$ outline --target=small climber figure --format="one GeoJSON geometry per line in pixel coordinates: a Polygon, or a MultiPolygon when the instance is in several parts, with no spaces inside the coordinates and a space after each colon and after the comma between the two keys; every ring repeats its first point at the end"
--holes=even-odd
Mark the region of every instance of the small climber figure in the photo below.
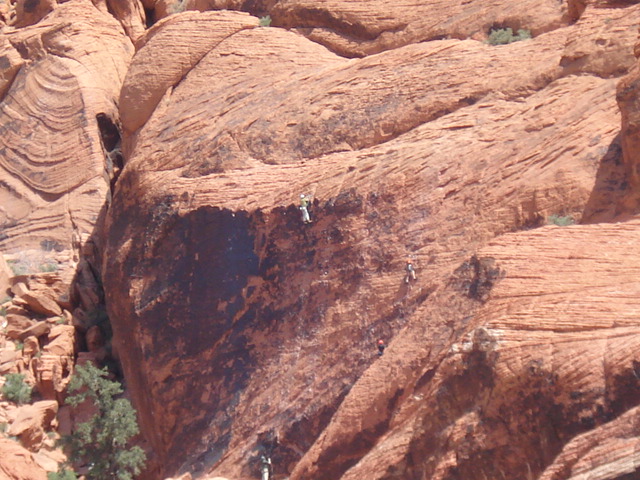
{"type": "Polygon", "coordinates": [[[268,480],[270,479],[271,469],[271,465],[272,465],[270,457],[263,455],[261,455],[261,480],[268,480]]]}
{"type": "Polygon", "coordinates": [[[377,343],[378,349],[378,356],[382,356],[386,347],[384,340],[380,339],[379,339],[377,343]]]}
{"type": "Polygon", "coordinates": [[[410,279],[416,280],[416,275],[414,266],[412,262],[411,258],[407,258],[406,263],[406,272],[405,283],[409,283],[410,279]]]}
{"type": "Polygon", "coordinates": [[[306,224],[311,223],[311,221],[309,213],[309,206],[311,202],[309,198],[304,194],[300,194],[300,208],[302,215],[302,221],[306,224]]]}

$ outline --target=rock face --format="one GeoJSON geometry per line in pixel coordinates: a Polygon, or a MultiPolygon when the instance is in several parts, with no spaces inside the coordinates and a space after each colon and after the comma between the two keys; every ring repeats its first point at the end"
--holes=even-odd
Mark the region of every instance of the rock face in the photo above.
{"type": "Polygon", "coordinates": [[[49,15],[34,26],[23,28],[6,28],[2,34],[2,53],[10,68],[3,75],[0,91],[0,216],[0,250],[13,252],[33,247],[50,249],[79,248],[93,231],[109,191],[109,172],[113,171],[113,153],[117,148],[117,97],[134,48],[112,15],[99,13],[89,1],[74,0],[60,5],[49,15]]]}
{"type": "Polygon", "coordinates": [[[4,478],[15,480],[46,480],[47,476],[46,471],[37,464],[32,454],[27,450],[14,441],[4,438],[0,438],[0,450],[4,454],[0,456],[0,472],[4,478]]]}
{"type": "Polygon", "coordinates": [[[638,452],[640,265],[640,221],[638,35],[640,5],[633,1],[594,0],[450,1],[166,0],[19,0],[0,4],[0,247],[9,264],[0,264],[0,374],[21,373],[37,390],[39,404],[28,408],[1,402],[0,420],[27,448],[0,437],[0,477],[43,480],[63,460],[45,444],[53,427],[67,434],[88,413],[60,408],[74,363],[104,359],[113,354],[104,327],[100,285],[104,284],[114,340],[151,455],[145,479],[258,479],[261,454],[271,457],[275,479],[607,479],[629,480],[640,476],[638,452]],[[494,47],[486,42],[492,28],[528,29],[534,38],[494,47]],[[301,222],[300,193],[311,196],[311,224],[301,222]],[[417,278],[406,280],[406,258],[416,266],[417,278]],[[376,340],[383,339],[388,347],[378,356],[376,340]],[[102,272],[93,259],[102,254],[102,272]]]}
{"type": "MultiPolygon", "coordinates": [[[[443,1],[408,1],[391,6],[383,1],[334,0],[319,2],[308,0],[285,1],[279,0],[252,1],[251,9],[255,15],[269,15],[272,20],[271,25],[292,29],[310,39],[326,46],[331,50],[349,57],[368,55],[414,43],[445,38],[466,38],[485,39],[492,28],[513,28],[514,32],[521,28],[529,29],[536,35],[551,30],[574,20],[578,14],[578,2],[559,2],[552,0],[536,0],[516,2],[489,1],[477,2],[472,6],[466,0],[443,1]]],[[[244,3],[237,0],[185,0],[182,4],[186,9],[193,10],[241,9],[244,3]]],[[[175,9],[178,4],[169,2],[175,9]]]]}
{"type": "Polygon", "coordinates": [[[302,1],[262,4],[277,24],[300,28],[304,36],[279,28],[260,28],[243,13],[184,13],[164,19],[140,39],[120,97],[126,163],[107,217],[103,278],[117,346],[142,426],[160,471],[167,476],[257,478],[261,453],[272,457],[276,478],[406,479],[567,478],[612,468],[611,478],[634,478],[637,462],[625,456],[637,444],[637,435],[619,418],[632,417],[638,404],[637,355],[640,263],[631,252],[640,240],[636,205],[626,200],[638,191],[628,167],[634,129],[621,138],[619,78],[634,66],[639,6],[601,2],[459,2],[421,2],[396,9],[371,2],[324,2],[321,9],[302,1]],[[490,26],[530,27],[535,38],[496,47],[482,43],[490,26]],[[297,206],[300,192],[312,195],[311,224],[303,226],[297,206]],[[418,279],[405,284],[404,258],[414,261],[418,279]],[[207,39],[190,48],[175,38],[199,38],[207,30],[207,39]],[[167,70],[155,72],[149,61],[166,57],[167,70]],[[389,346],[379,358],[374,343],[384,338],[389,346]],[[580,226],[544,226],[549,220],[580,226]]]}
{"type": "Polygon", "coordinates": [[[11,425],[8,434],[19,437],[21,442],[25,448],[36,452],[42,444],[45,436],[45,431],[49,429],[52,422],[56,415],[58,408],[58,403],[55,401],[41,401],[30,405],[26,405],[19,408],[16,414],[16,418],[11,425]]]}

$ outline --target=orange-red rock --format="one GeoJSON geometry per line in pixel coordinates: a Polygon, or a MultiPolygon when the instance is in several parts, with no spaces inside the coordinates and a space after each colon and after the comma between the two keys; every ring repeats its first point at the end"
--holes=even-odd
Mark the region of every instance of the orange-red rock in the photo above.
{"type": "Polygon", "coordinates": [[[8,313],[6,316],[7,323],[6,332],[8,338],[16,340],[20,337],[21,333],[29,328],[31,328],[36,322],[26,315],[8,313]]]}
{"type": "Polygon", "coordinates": [[[47,480],[46,471],[36,464],[32,454],[18,443],[12,440],[6,438],[0,437],[0,474],[5,478],[13,480],[47,480]]]}
{"type": "Polygon", "coordinates": [[[14,27],[24,27],[36,24],[48,14],[54,10],[57,5],[56,0],[16,0],[16,6],[15,10],[16,14],[13,24],[14,27]]]}
{"type": "MultiPolygon", "coordinates": [[[[541,475],[572,438],[635,405],[631,350],[600,348],[592,362],[611,365],[611,370],[594,370],[585,386],[573,390],[573,377],[591,370],[570,368],[590,342],[614,343],[619,333],[610,323],[596,328],[581,327],[585,311],[629,318],[637,311],[637,262],[624,256],[637,241],[638,222],[609,224],[619,213],[638,213],[619,204],[630,188],[621,160],[620,117],[615,100],[617,78],[633,64],[634,26],[640,12],[637,6],[605,12],[542,2],[512,6],[518,17],[526,10],[540,27],[534,39],[496,47],[471,39],[454,39],[466,18],[479,30],[505,12],[493,5],[462,2],[449,8],[467,8],[448,32],[453,38],[412,44],[408,32],[370,47],[384,52],[361,59],[346,59],[278,27],[237,29],[207,49],[198,63],[174,61],[185,70],[171,69],[178,78],[145,77],[159,86],[138,112],[121,103],[123,118],[129,115],[125,146],[127,159],[109,215],[103,279],[118,348],[143,428],[166,475],[188,470],[234,478],[255,478],[260,451],[271,451],[277,474],[292,478],[443,478],[514,478],[541,475]],[[313,195],[312,224],[302,225],[297,207],[300,192],[313,195]],[[552,314],[559,323],[584,332],[574,339],[540,323],[552,314]],[[542,227],[554,215],[585,223],[579,227],[542,227]],[[415,259],[417,282],[404,284],[404,258],[415,259]],[[602,393],[612,371],[629,382],[602,393]],[[379,358],[374,344],[382,336],[389,345],[379,358]],[[619,281],[619,294],[603,295],[619,281]]],[[[141,48],[149,59],[171,45],[171,18],[180,18],[185,32],[198,17],[191,13],[168,17],[141,48]]],[[[366,22],[357,2],[342,2],[327,22],[366,22]]],[[[133,60],[129,81],[151,68],[141,55],[133,60]]],[[[274,21],[298,23],[295,16],[277,18],[285,3],[272,10],[274,21]]],[[[227,25],[228,16],[210,13],[207,21],[227,25]]],[[[635,346],[635,330],[627,324],[624,341],[635,346]]],[[[299,11],[316,21],[323,14],[300,7],[299,11]]]]}
{"type": "Polygon", "coordinates": [[[10,279],[13,275],[3,256],[0,253],[0,296],[3,298],[0,298],[0,303],[4,301],[10,290],[11,286],[10,279]]]}
{"type": "Polygon", "coordinates": [[[46,399],[55,399],[62,400],[64,392],[71,378],[73,371],[73,357],[68,355],[62,355],[47,353],[46,346],[44,352],[41,356],[33,360],[33,369],[36,383],[39,393],[46,399]]]}
{"type": "Polygon", "coordinates": [[[203,14],[192,12],[186,12],[160,21],[139,40],[138,50],[127,73],[120,96],[120,116],[123,127],[129,133],[134,132],[146,122],[167,90],[173,88],[195,64],[216,45],[237,31],[256,26],[259,19],[242,13],[230,12],[203,14]],[[158,64],[162,64],[162,68],[158,68],[158,64]]]}
{"type": "Polygon", "coordinates": [[[25,302],[27,308],[34,313],[49,316],[58,316],[62,314],[62,309],[50,296],[29,291],[27,291],[20,295],[20,299],[25,302]]]}
{"type": "Polygon", "coordinates": [[[43,352],[58,356],[63,356],[72,357],[74,354],[74,340],[75,330],[73,326],[60,324],[52,327],[47,336],[47,344],[42,348],[43,352]]]}
{"type": "MultiPolygon", "coordinates": [[[[110,14],[101,14],[89,0],[74,0],[58,5],[53,12],[35,25],[23,28],[6,28],[1,35],[24,57],[29,59],[29,68],[19,68],[12,80],[6,79],[10,86],[0,103],[0,149],[3,153],[0,157],[0,228],[3,233],[0,246],[5,252],[14,252],[47,244],[79,248],[91,234],[102,209],[109,189],[109,181],[105,179],[105,170],[112,170],[106,154],[115,149],[109,134],[117,120],[117,100],[120,87],[133,51],[131,42],[115,19],[110,14]]],[[[20,63],[10,59],[12,72],[20,63]]]]}
{"type": "MultiPolygon", "coordinates": [[[[39,22],[27,27],[4,26],[0,39],[0,142],[0,247],[17,255],[14,266],[39,271],[41,256],[28,257],[26,248],[73,252],[52,259],[64,273],[14,279],[15,297],[8,316],[8,337],[34,333],[25,309],[32,294],[49,298],[59,309],[39,310],[47,316],[74,310],[73,322],[84,334],[103,302],[93,256],[103,255],[103,278],[118,351],[146,439],[153,445],[149,477],[258,478],[260,453],[271,455],[277,479],[342,479],[633,478],[637,476],[638,338],[638,213],[637,38],[640,7],[633,2],[570,0],[385,2],[337,0],[143,2],[154,19],[178,10],[249,9],[255,16],[229,10],[172,14],[144,32],[145,12],[138,0],[74,0],[57,5],[43,0],[30,13],[16,3],[16,25],[39,22]],[[484,43],[491,27],[530,28],[534,39],[499,46],[484,43]],[[302,225],[298,208],[299,193],[312,194],[311,225],[302,225]],[[416,263],[417,279],[405,284],[405,257],[416,263]],[[257,27],[263,14],[272,16],[272,28],[257,27]],[[376,339],[388,342],[383,356],[377,356],[376,339]],[[545,226],[549,221],[581,223],[570,227],[545,226]]],[[[0,352],[2,369],[34,374],[42,396],[59,400],[73,368],[73,326],[58,329],[52,316],[38,324],[42,355],[35,357],[35,343],[19,355],[9,340],[0,352]]],[[[104,350],[92,330],[87,336],[90,352],[78,352],[78,363],[101,357],[104,350]]],[[[60,427],[67,432],[83,417],[65,412],[60,427]]],[[[41,434],[23,435],[34,449],[41,434]]]]}
{"type": "Polygon", "coordinates": [[[15,419],[9,428],[8,434],[19,437],[21,443],[28,449],[32,451],[38,451],[45,437],[45,433],[50,427],[51,423],[55,418],[58,408],[58,403],[55,401],[40,401],[30,405],[22,405],[17,411],[15,419]]]}

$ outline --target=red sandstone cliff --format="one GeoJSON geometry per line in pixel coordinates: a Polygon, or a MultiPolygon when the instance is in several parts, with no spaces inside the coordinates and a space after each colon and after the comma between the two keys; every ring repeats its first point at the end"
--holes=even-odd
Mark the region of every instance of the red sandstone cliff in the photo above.
{"type": "MultiPolygon", "coordinates": [[[[257,479],[260,454],[271,455],[276,479],[397,479],[574,478],[630,479],[638,477],[638,316],[640,312],[637,131],[637,43],[640,8],[635,2],[534,0],[519,2],[286,2],[184,1],[143,4],[155,24],[141,34],[133,2],[121,14],[112,6],[94,16],[115,24],[107,29],[121,52],[107,70],[112,76],[96,98],[111,105],[107,127],[86,120],[106,111],[88,104],[75,117],[101,155],[79,154],[88,164],[77,171],[63,155],[58,162],[76,174],[102,170],[120,138],[108,125],[122,127],[122,161],[90,195],[114,194],[102,226],[98,201],[81,242],[72,243],[70,229],[51,230],[70,246],[102,245],[102,279],[118,352],[152,457],[148,479],[189,473],[194,478],[257,479]],[[534,38],[497,47],[484,43],[491,27],[529,28],[534,38]],[[313,194],[312,223],[303,226],[297,206],[299,193],[313,194]],[[404,259],[409,255],[417,266],[417,281],[405,284],[404,259]],[[574,218],[576,226],[546,225],[553,215],[574,218]],[[387,340],[385,355],[377,357],[376,339],[387,340]],[[272,17],[272,28],[259,27],[258,15],[272,17]]],[[[5,154],[2,174],[17,186],[0,191],[14,205],[26,197],[30,206],[14,210],[55,212],[57,196],[14,194],[20,188],[40,192],[47,176],[16,174],[18,162],[5,154]]],[[[27,212],[0,242],[7,251],[43,237],[27,212]]],[[[9,41],[48,24],[51,15],[30,27],[8,26],[9,41]]],[[[58,4],[52,15],[62,15],[65,8],[88,8],[89,3],[58,4]]],[[[16,151],[17,139],[3,138],[8,152],[16,151]]],[[[56,179],[72,175],[52,166],[56,179]]],[[[107,35],[88,28],[99,42],[107,35]]],[[[77,189],[91,188],[83,176],[77,189]]]]}

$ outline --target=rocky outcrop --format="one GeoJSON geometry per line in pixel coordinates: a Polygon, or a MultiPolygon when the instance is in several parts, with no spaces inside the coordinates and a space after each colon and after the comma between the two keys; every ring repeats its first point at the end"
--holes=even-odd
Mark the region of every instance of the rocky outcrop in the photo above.
{"type": "Polygon", "coordinates": [[[171,17],[158,23],[139,40],[137,53],[124,81],[120,96],[122,126],[128,134],[134,132],[145,124],[167,90],[172,89],[212,48],[237,31],[257,26],[257,19],[246,14],[232,13],[201,14],[190,12],[171,17]],[[158,61],[164,66],[161,70],[156,67],[158,61]]]}
{"type": "MultiPolygon", "coordinates": [[[[598,428],[638,404],[629,370],[637,359],[627,350],[599,348],[590,361],[609,367],[591,372],[584,384],[572,382],[590,367],[578,364],[590,345],[614,343],[621,333],[608,319],[637,311],[636,263],[623,261],[624,245],[635,245],[638,223],[601,224],[638,211],[620,202],[631,190],[622,160],[619,111],[615,99],[617,78],[632,66],[638,6],[538,4],[543,7],[529,24],[540,25],[534,39],[493,47],[450,28],[450,38],[398,46],[361,59],[346,59],[296,34],[276,28],[238,28],[234,13],[202,16],[230,34],[199,52],[199,61],[175,48],[171,78],[159,75],[141,115],[121,100],[121,117],[138,119],[125,129],[126,162],[108,218],[109,239],[102,272],[117,345],[145,435],[166,475],[256,477],[261,453],[270,453],[278,474],[292,478],[523,478],[543,474],[576,436],[598,428]],[[300,192],[313,195],[312,224],[302,225],[297,203],[300,192]],[[404,283],[404,260],[408,254],[416,262],[417,282],[404,283]],[[544,227],[549,218],[583,223],[578,227],[544,227]],[[389,344],[382,358],[376,355],[375,341],[382,336],[389,344]],[[627,379],[619,386],[608,388],[612,377],[627,379]],[[618,281],[626,285],[619,293],[609,292],[618,281]]],[[[194,13],[176,15],[159,24],[139,52],[149,59],[170,46],[179,18],[184,32],[199,28],[194,13]]],[[[126,78],[142,78],[149,67],[136,57],[126,78]]],[[[496,19],[490,15],[473,20],[480,31],[496,19]]],[[[625,323],[625,342],[632,344],[637,334],[625,323]]]]}
{"type": "Polygon", "coordinates": [[[46,471],[37,464],[32,454],[15,441],[0,437],[0,451],[3,453],[0,456],[0,472],[5,478],[13,480],[46,480],[47,476],[46,471]]]}
{"type": "Polygon", "coordinates": [[[23,446],[32,451],[37,451],[41,447],[45,437],[45,432],[51,428],[51,425],[56,416],[59,404],[55,401],[41,401],[30,405],[25,405],[21,407],[16,411],[14,420],[9,428],[8,433],[19,438],[23,446]]]}
{"type": "Polygon", "coordinates": [[[15,2],[15,19],[12,24],[14,27],[23,27],[33,25],[37,23],[54,10],[57,4],[56,0],[39,0],[33,1],[19,0],[15,2]]]}
{"type": "MultiPolygon", "coordinates": [[[[60,3],[44,0],[0,5],[0,244],[12,273],[0,264],[0,287],[11,294],[0,315],[0,374],[21,373],[51,408],[61,402],[78,354],[78,363],[120,356],[130,394],[139,412],[144,437],[152,447],[147,478],[257,478],[261,454],[272,458],[276,478],[404,479],[637,477],[638,339],[638,263],[632,251],[639,242],[637,153],[637,30],[640,8],[635,2],[601,0],[437,1],[392,4],[372,1],[76,0],[60,3]],[[530,29],[533,39],[497,46],[486,43],[491,28],[530,29]],[[302,225],[298,203],[301,192],[312,196],[311,223],[302,225]],[[104,284],[115,336],[111,349],[100,283],[104,284]],[[416,264],[417,279],[405,282],[405,258],[416,264]],[[375,350],[378,338],[387,341],[383,356],[375,350]],[[94,260],[102,255],[102,273],[94,260]]],[[[1,402],[0,419],[34,454],[0,439],[0,472],[12,478],[40,478],[64,460],[43,434],[57,425],[66,434],[89,413],[60,407],[56,419],[27,423],[26,408],[1,402]]]]}
{"type": "Polygon", "coordinates": [[[566,470],[593,472],[606,465],[619,475],[638,473],[632,456],[620,461],[618,447],[628,450],[638,439],[617,417],[633,418],[638,403],[635,344],[640,340],[634,319],[639,286],[634,273],[640,265],[628,257],[625,245],[637,242],[638,221],[625,224],[549,227],[502,236],[480,250],[471,271],[494,273],[475,275],[478,279],[495,279],[485,302],[467,320],[467,332],[449,345],[435,363],[426,362],[417,370],[408,367],[419,362],[410,346],[416,334],[434,332],[434,320],[421,328],[407,328],[392,341],[381,364],[374,366],[351,390],[326,430],[292,474],[290,478],[314,478],[350,467],[340,478],[353,479],[377,475],[372,467],[387,464],[402,467],[402,478],[453,478],[457,475],[480,478],[539,476],[544,469],[549,478],[568,478],[566,470]],[[379,422],[390,422],[363,459],[360,451],[351,447],[379,422]],[[389,379],[383,369],[394,368],[406,373],[383,388],[375,377],[389,379]],[[385,402],[395,396],[400,400],[392,407],[385,402]],[[624,281],[616,266],[624,262],[624,281]]]}
{"type": "Polygon", "coordinates": [[[463,0],[422,2],[418,1],[406,2],[402,5],[390,6],[387,2],[342,0],[318,2],[307,0],[284,1],[272,0],[247,3],[236,0],[185,0],[181,2],[169,1],[169,11],[183,8],[189,10],[250,9],[251,13],[257,16],[269,15],[272,21],[271,25],[293,30],[341,55],[349,57],[360,57],[420,42],[448,38],[485,40],[492,28],[530,29],[536,36],[575,20],[577,13],[573,4],[578,2],[559,2],[551,0],[536,0],[511,3],[486,1],[473,4],[463,0]]]}
{"type": "Polygon", "coordinates": [[[2,255],[0,255],[0,293],[2,304],[6,299],[8,294],[11,286],[10,281],[12,274],[7,263],[2,255]]]}
{"type": "Polygon", "coordinates": [[[109,191],[109,172],[113,171],[113,153],[117,148],[117,98],[133,49],[131,42],[112,15],[100,14],[89,1],[74,0],[60,5],[44,19],[29,28],[6,28],[2,33],[4,57],[9,64],[1,84],[0,123],[0,204],[1,250],[12,253],[34,247],[52,250],[68,249],[73,246],[77,251],[93,231],[109,191]]]}
{"type": "MultiPolygon", "coordinates": [[[[4,425],[2,434],[16,439],[34,455],[27,455],[21,450],[0,443],[0,457],[13,467],[5,471],[7,478],[41,478],[44,472],[55,472],[66,459],[57,442],[60,436],[56,433],[58,405],[64,401],[66,388],[74,369],[74,360],[78,347],[75,327],[71,325],[72,317],[67,308],[71,308],[68,296],[74,268],[61,264],[59,271],[10,277],[12,299],[3,303],[0,313],[0,375],[21,374],[23,382],[32,388],[31,400],[33,404],[17,405],[13,402],[25,400],[3,395],[5,401],[0,402],[0,424],[4,425]],[[28,301],[32,298],[47,298],[47,302],[34,302],[28,301]],[[63,312],[53,317],[50,309],[63,312]],[[43,303],[52,308],[42,311],[43,303]]],[[[11,262],[15,268],[24,266],[24,259],[19,263],[11,262]]],[[[4,384],[6,377],[0,377],[0,384],[4,384]]],[[[0,473],[5,465],[0,460],[0,473]]],[[[12,261],[16,258],[9,256],[12,261]]]]}

